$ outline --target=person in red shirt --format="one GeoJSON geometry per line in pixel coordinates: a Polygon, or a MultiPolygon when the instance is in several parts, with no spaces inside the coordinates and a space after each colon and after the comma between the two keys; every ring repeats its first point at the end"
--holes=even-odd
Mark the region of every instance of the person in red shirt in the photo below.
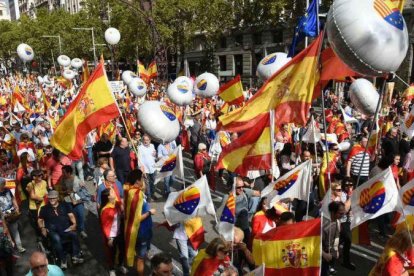
{"type": "Polygon", "coordinates": [[[259,203],[257,210],[257,211],[253,217],[252,221],[252,225],[251,240],[253,240],[255,236],[266,232],[276,227],[276,224],[277,216],[275,208],[267,208],[268,202],[266,197],[263,197],[259,203]]]}
{"type": "Polygon", "coordinates": [[[55,187],[58,183],[62,175],[62,167],[65,165],[71,165],[72,161],[66,156],[58,150],[57,149],[53,149],[52,153],[52,157],[48,159],[46,163],[46,167],[48,172],[48,176],[47,181],[49,190],[50,189],[54,189],[55,187]]]}
{"type": "Polygon", "coordinates": [[[230,261],[229,254],[231,249],[228,243],[226,243],[223,239],[219,238],[214,238],[209,244],[206,249],[201,249],[195,258],[193,262],[191,272],[191,276],[200,276],[213,275],[218,270],[220,266],[226,268],[230,266],[230,261]]]}
{"type": "Polygon", "coordinates": [[[212,190],[215,190],[214,172],[214,168],[211,163],[211,158],[208,154],[207,150],[207,146],[203,143],[198,144],[198,152],[194,157],[194,168],[197,179],[198,178],[203,177],[201,176],[206,175],[208,180],[209,185],[212,190]]]}
{"type": "Polygon", "coordinates": [[[399,171],[400,155],[398,154],[394,156],[393,160],[393,164],[391,166],[392,171],[393,175],[394,178],[398,189],[400,189],[401,188],[399,180],[399,171]]]}

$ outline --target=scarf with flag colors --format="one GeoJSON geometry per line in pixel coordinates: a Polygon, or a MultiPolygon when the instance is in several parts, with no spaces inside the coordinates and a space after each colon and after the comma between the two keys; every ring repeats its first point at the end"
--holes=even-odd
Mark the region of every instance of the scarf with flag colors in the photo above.
{"type": "Polygon", "coordinates": [[[215,210],[213,202],[211,197],[210,190],[208,185],[206,176],[204,175],[194,183],[185,189],[181,191],[175,192],[170,193],[166,202],[164,205],[164,212],[166,219],[170,225],[173,225],[187,220],[196,216],[201,216],[209,214],[215,216],[215,210]]]}
{"type": "Polygon", "coordinates": [[[324,153],[322,163],[319,179],[319,195],[321,199],[325,196],[326,192],[330,189],[329,176],[329,174],[331,179],[332,179],[334,174],[336,171],[336,164],[339,157],[339,155],[335,152],[328,152],[329,159],[329,163],[328,164],[328,159],[324,153]]]}
{"type": "Polygon", "coordinates": [[[235,203],[236,205],[234,192],[233,192],[229,194],[229,195],[225,206],[224,206],[218,227],[219,234],[227,241],[233,241],[234,232],[235,214],[235,203]]]}
{"type": "Polygon", "coordinates": [[[365,149],[362,145],[358,144],[357,144],[353,146],[350,151],[348,156],[347,161],[351,160],[353,158],[360,153],[365,151],[365,149]]]}
{"type": "Polygon", "coordinates": [[[312,164],[310,160],[304,162],[284,175],[274,182],[270,184],[263,189],[261,193],[261,197],[267,197],[269,201],[269,205],[272,206],[278,201],[285,198],[295,198],[307,201],[311,183],[310,179],[312,171],[312,164]]]}
{"type": "Polygon", "coordinates": [[[204,241],[204,236],[205,230],[202,224],[202,220],[201,217],[194,217],[184,222],[184,229],[187,236],[194,250],[198,250],[198,249],[204,241]]]}
{"type": "Polygon", "coordinates": [[[129,185],[124,185],[124,191],[125,197],[124,196],[125,208],[125,228],[124,230],[126,254],[126,262],[128,266],[132,267],[134,262],[135,254],[135,250],[141,219],[142,208],[144,200],[144,194],[141,190],[134,187],[130,188],[125,187],[129,185]]]}
{"type": "Polygon", "coordinates": [[[90,131],[104,123],[119,116],[118,108],[109,86],[103,63],[100,63],[74,100],[70,105],[65,115],[60,122],[53,135],[50,142],[53,146],[72,159],[77,160],[82,156],[82,151],[86,136],[90,131]]]}
{"type": "Polygon", "coordinates": [[[305,125],[307,121],[307,117],[313,96],[314,89],[319,79],[318,68],[318,55],[322,41],[323,35],[321,34],[311,45],[296,56],[288,63],[271,77],[266,82],[260,89],[244,106],[224,115],[220,116],[220,122],[223,130],[242,131],[253,128],[262,120],[267,116],[270,110],[275,110],[275,120],[279,125],[285,123],[296,123],[300,125],[305,125]]]}
{"type": "Polygon", "coordinates": [[[245,177],[250,170],[271,169],[271,163],[272,154],[271,143],[271,137],[270,130],[271,132],[269,113],[265,113],[267,116],[258,121],[256,125],[250,129],[245,131],[239,138],[223,148],[219,158],[217,167],[218,169],[223,168],[231,172],[235,172],[245,177]]]}
{"type": "Polygon", "coordinates": [[[102,230],[105,238],[108,239],[112,237],[115,237],[117,233],[111,233],[112,229],[118,229],[119,226],[115,225],[116,226],[113,225],[117,223],[117,219],[119,219],[119,215],[120,213],[116,205],[116,204],[108,202],[102,209],[100,214],[100,218],[102,230]]]}
{"type": "Polygon", "coordinates": [[[399,193],[390,167],[382,172],[361,185],[355,189],[351,197],[351,207],[353,214],[351,218],[351,229],[368,220],[373,219],[383,214],[395,211],[402,208],[399,197],[399,193]]]}
{"type": "Polygon", "coordinates": [[[244,101],[243,88],[243,84],[242,86],[240,75],[237,75],[234,79],[221,86],[219,90],[218,95],[222,100],[231,105],[241,105],[244,101]]]}
{"type": "Polygon", "coordinates": [[[182,154],[182,149],[180,144],[177,148],[175,148],[174,152],[166,157],[161,158],[154,166],[157,171],[157,172],[154,183],[156,184],[157,183],[166,177],[173,175],[180,177],[182,179],[184,179],[184,172],[183,167],[184,169],[182,154]]]}
{"type": "Polygon", "coordinates": [[[225,257],[225,259],[221,260],[215,257],[213,257],[209,255],[205,252],[205,249],[201,249],[198,253],[194,259],[191,269],[191,276],[201,276],[212,275],[216,272],[220,265],[222,265],[228,268],[230,260],[228,256],[225,257]]]}
{"type": "Polygon", "coordinates": [[[254,238],[252,253],[256,264],[265,264],[265,275],[301,275],[308,276],[319,275],[321,262],[321,218],[301,222],[291,225],[285,225],[271,230],[254,238]]]}

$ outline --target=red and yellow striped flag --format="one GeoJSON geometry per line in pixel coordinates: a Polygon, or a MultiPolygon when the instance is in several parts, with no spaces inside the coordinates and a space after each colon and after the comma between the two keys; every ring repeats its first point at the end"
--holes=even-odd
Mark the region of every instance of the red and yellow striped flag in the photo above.
{"type": "Polygon", "coordinates": [[[149,83],[150,77],[148,70],[145,68],[144,64],[137,60],[137,74],[144,82],[149,83]]]}
{"type": "Polygon", "coordinates": [[[255,127],[256,124],[265,117],[270,110],[275,110],[275,120],[278,124],[287,123],[297,123],[301,125],[305,125],[307,121],[307,116],[313,96],[314,89],[319,80],[318,65],[318,55],[322,41],[323,35],[322,33],[312,44],[296,56],[277,73],[267,80],[261,88],[244,106],[224,115],[220,116],[221,127],[225,130],[234,131],[243,131],[255,127]]]}
{"type": "Polygon", "coordinates": [[[24,109],[28,110],[30,109],[29,105],[26,100],[24,96],[22,94],[20,89],[18,85],[16,85],[14,89],[12,94],[11,101],[13,108],[16,104],[20,104],[24,109]]]}
{"type": "Polygon", "coordinates": [[[127,189],[126,186],[128,185],[124,185],[124,192],[125,196],[124,200],[125,204],[125,227],[124,231],[125,237],[125,244],[127,265],[131,267],[133,266],[135,257],[135,248],[139,229],[140,225],[142,208],[144,200],[144,193],[140,189],[134,188],[127,189]]]}
{"type": "Polygon", "coordinates": [[[352,229],[352,244],[361,245],[371,245],[371,243],[369,233],[368,222],[365,222],[352,229]]]}
{"type": "Polygon", "coordinates": [[[82,156],[82,150],[86,137],[89,132],[102,124],[119,116],[118,108],[109,86],[103,63],[100,63],[87,82],[83,86],[77,97],[70,105],[65,115],[58,126],[51,140],[51,144],[63,153],[76,160],[82,156]]]}
{"type": "Polygon", "coordinates": [[[150,79],[155,78],[158,76],[157,67],[157,65],[155,61],[152,61],[149,66],[148,68],[148,72],[149,76],[150,79]]]}
{"type": "Polygon", "coordinates": [[[42,96],[44,107],[44,111],[45,113],[50,109],[51,105],[50,101],[48,100],[46,95],[44,91],[42,89],[42,96]]]}
{"type": "Polygon", "coordinates": [[[319,275],[321,262],[321,219],[319,218],[301,222],[291,225],[285,225],[271,230],[254,238],[252,254],[256,264],[265,264],[265,275],[297,275],[308,276],[319,275]]]}
{"type": "Polygon", "coordinates": [[[201,217],[194,217],[184,222],[184,229],[187,236],[194,250],[198,250],[198,249],[204,241],[204,236],[205,230],[202,224],[202,220],[201,217]]]}
{"type": "Polygon", "coordinates": [[[90,76],[89,68],[88,66],[88,62],[85,58],[82,68],[82,73],[81,77],[82,83],[86,83],[90,76]]]}
{"type": "Polygon", "coordinates": [[[249,170],[258,170],[262,169],[265,170],[271,168],[271,161],[272,151],[271,153],[270,122],[269,113],[266,113],[266,117],[257,123],[254,128],[246,131],[237,139],[223,149],[218,162],[218,168],[224,168],[229,171],[237,173],[243,176],[246,176],[249,170]]]}
{"type": "Polygon", "coordinates": [[[240,75],[237,75],[234,79],[228,82],[220,88],[219,93],[218,91],[218,96],[222,99],[227,103],[231,105],[241,105],[244,101],[243,91],[243,87],[241,82],[240,75]]]}
{"type": "Polygon", "coordinates": [[[411,84],[403,93],[402,98],[405,98],[410,101],[413,99],[414,99],[414,84],[411,84]]]}

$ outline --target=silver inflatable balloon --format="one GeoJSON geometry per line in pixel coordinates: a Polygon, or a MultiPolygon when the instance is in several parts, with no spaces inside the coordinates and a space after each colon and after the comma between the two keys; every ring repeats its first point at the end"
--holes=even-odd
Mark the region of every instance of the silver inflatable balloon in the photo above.
{"type": "Polygon", "coordinates": [[[375,114],[376,108],[379,98],[379,94],[376,90],[373,84],[369,81],[365,79],[361,78],[354,81],[350,87],[349,93],[351,101],[355,106],[357,110],[366,115],[371,116],[375,114]]]}
{"type": "Polygon", "coordinates": [[[194,88],[195,93],[200,96],[204,98],[207,98],[212,97],[217,94],[217,93],[219,89],[219,82],[218,78],[214,75],[210,73],[206,72],[198,76],[195,81],[194,88]]]}
{"type": "Polygon", "coordinates": [[[260,78],[264,81],[265,81],[269,78],[287,63],[292,59],[288,57],[286,53],[277,52],[279,53],[273,53],[268,55],[262,59],[259,63],[257,67],[257,73],[260,78]]]}
{"type": "Polygon", "coordinates": [[[170,84],[167,90],[167,94],[171,101],[175,104],[182,106],[188,105],[192,103],[193,97],[192,93],[193,81],[189,78],[184,76],[180,76],[182,77],[178,77],[171,85],[170,84]]]}
{"type": "Polygon", "coordinates": [[[71,61],[69,57],[65,55],[61,55],[59,56],[58,56],[57,60],[59,64],[60,65],[64,67],[67,67],[71,65],[71,61]]]}
{"type": "Polygon", "coordinates": [[[17,48],[17,53],[20,58],[23,62],[27,62],[33,60],[34,56],[34,52],[32,48],[29,45],[22,43],[23,44],[19,44],[17,48]]]}

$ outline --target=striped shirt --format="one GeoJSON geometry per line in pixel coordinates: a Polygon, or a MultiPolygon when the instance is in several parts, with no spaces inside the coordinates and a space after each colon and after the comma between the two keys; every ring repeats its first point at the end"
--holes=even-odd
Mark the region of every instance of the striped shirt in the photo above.
{"type": "MultiPolygon", "coordinates": [[[[351,175],[357,176],[361,167],[362,160],[364,155],[364,152],[362,151],[354,156],[350,159],[351,163],[351,175]]],[[[365,157],[363,163],[360,175],[363,176],[369,176],[370,162],[370,157],[368,153],[369,152],[365,153],[365,157]]]]}

